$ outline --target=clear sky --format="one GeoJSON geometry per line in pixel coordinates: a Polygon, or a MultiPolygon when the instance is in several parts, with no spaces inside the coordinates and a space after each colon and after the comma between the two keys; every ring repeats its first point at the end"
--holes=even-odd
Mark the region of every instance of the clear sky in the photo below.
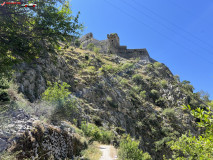
{"type": "Polygon", "coordinates": [[[73,12],[76,13],[80,10],[80,22],[83,22],[86,28],[83,34],[90,32],[92,32],[95,38],[99,40],[103,40],[107,38],[107,34],[112,33],[118,33],[121,45],[127,45],[128,49],[141,48],[146,48],[152,58],[168,66],[174,75],[179,75],[181,80],[188,80],[195,88],[195,92],[198,91],[203,90],[209,93],[213,100],[213,0],[146,0],[72,0],[71,3],[73,12]]]}

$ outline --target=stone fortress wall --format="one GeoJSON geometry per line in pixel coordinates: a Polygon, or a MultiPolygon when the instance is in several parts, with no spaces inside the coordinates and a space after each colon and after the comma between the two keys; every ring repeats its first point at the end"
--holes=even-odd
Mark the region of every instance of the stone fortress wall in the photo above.
{"type": "Polygon", "coordinates": [[[93,43],[95,46],[96,47],[100,48],[100,53],[113,53],[125,58],[129,59],[132,58],[139,58],[143,61],[147,63],[150,63],[152,60],[149,55],[146,49],[127,49],[127,46],[121,46],[120,44],[120,40],[117,34],[116,33],[110,34],[107,35],[107,40],[102,40],[100,41],[93,38],[93,34],[91,33],[89,33],[80,38],[81,46],[82,44],[82,49],[86,49],[88,44],[93,43]]]}

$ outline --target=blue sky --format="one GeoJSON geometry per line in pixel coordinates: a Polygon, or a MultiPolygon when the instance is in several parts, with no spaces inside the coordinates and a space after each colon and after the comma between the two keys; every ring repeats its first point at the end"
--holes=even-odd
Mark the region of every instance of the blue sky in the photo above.
{"type": "Polygon", "coordinates": [[[127,45],[128,48],[146,48],[152,58],[168,66],[174,75],[179,75],[182,80],[188,80],[195,88],[195,92],[198,91],[203,90],[209,93],[213,100],[213,19],[213,0],[207,0],[204,1],[196,0],[128,0],[72,0],[71,3],[74,14],[80,11],[80,22],[83,22],[86,28],[83,33],[93,32],[94,38],[101,40],[106,39],[107,34],[112,33],[118,33],[121,45],[127,45]]]}

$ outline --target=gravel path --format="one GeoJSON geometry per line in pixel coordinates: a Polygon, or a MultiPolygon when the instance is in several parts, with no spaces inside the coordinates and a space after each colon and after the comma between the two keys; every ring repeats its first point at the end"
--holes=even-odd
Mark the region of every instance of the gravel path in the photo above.
{"type": "Polygon", "coordinates": [[[100,148],[101,152],[102,150],[102,155],[100,159],[101,160],[116,160],[117,159],[116,150],[113,146],[107,145],[101,145],[100,148]],[[112,152],[114,153],[111,153],[112,152]]]}

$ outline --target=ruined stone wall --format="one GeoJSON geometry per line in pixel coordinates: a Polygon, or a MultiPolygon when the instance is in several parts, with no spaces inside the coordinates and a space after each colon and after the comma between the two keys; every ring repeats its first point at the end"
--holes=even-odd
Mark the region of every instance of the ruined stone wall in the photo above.
{"type": "Polygon", "coordinates": [[[140,58],[141,60],[145,60],[146,62],[150,62],[151,60],[151,59],[146,49],[127,49],[127,46],[120,46],[120,40],[117,34],[116,33],[112,34],[107,34],[107,40],[104,40],[100,41],[93,38],[93,34],[92,33],[88,33],[80,39],[82,45],[82,49],[86,49],[88,44],[91,43],[93,43],[95,46],[96,47],[100,48],[100,53],[111,53],[116,54],[120,56],[128,59],[131,58],[140,58]]]}

